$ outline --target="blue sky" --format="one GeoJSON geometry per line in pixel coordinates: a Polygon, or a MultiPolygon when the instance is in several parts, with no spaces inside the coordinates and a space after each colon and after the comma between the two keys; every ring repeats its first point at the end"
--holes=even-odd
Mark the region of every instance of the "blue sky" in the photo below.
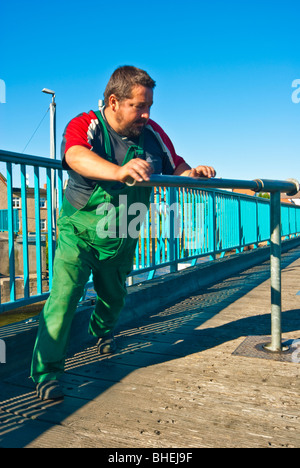
{"type": "MultiPolygon", "coordinates": [[[[67,122],[80,112],[95,109],[111,74],[118,65],[131,64],[146,69],[157,83],[151,117],[159,123],[170,136],[178,153],[193,166],[202,163],[216,167],[218,177],[241,179],[265,178],[284,179],[291,177],[300,178],[300,103],[292,102],[293,81],[300,78],[300,50],[299,46],[300,12],[300,0],[235,0],[189,0],[183,1],[155,0],[144,2],[134,0],[96,1],[84,2],[64,0],[40,1],[2,0],[0,7],[0,78],[6,84],[6,103],[0,103],[0,149],[22,152],[48,108],[51,98],[40,91],[45,87],[55,90],[57,106],[57,146],[58,158],[62,132],[67,122]]],[[[24,152],[49,157],[49,112],[24,152]]]]}

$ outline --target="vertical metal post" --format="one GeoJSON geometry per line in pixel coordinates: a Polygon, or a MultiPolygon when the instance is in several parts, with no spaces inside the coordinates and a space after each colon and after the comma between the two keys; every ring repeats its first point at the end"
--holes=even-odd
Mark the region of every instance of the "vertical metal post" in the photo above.
{"type": "Polygon", "coordinates": [[[35,165],[34,170],[34,189],[35,211],[36,233],[36,262],[37,284],[37,294],[42,294],[42,267],[41,246],[41,236],[40,213],[40,187],[39,189],[40,182],[40,178],[39,167],[35,165]]]}
{"type": "Polygon", "coordinates": [[[280,192],[278,191],[270,194],[270,207],[271,211],[270,216],[270,226],[271,234],[270,255],[271,291],[271,343],[264,346],[266,350],[273,352],[279,352],[287,350],[282,345],[282,341],[281,337],[282,333],[281,322],[281,213],[280,192]]]}
{"type": "Polygon", "coordinates": [[[29,297],[29,268],[28,245],[28,218],[26,184],[26,165],[21,163],[21,195],[22,227],[22,232],[23,254],[23,270],[24,292],[24,297],[27,298],[29,297]]]}
{"type": "Polygon", "coordinates": [[[50,104],[50,158],[55,159],[56,159],[56,111],[55,94],[53,94],[52,97],[52,101],[50,104]]]}
{"type": "MultiPolygon", "coordinates": [[[[52,101],[50,105],[50,159],[56,159],[56,111],[55,94],[52,94],[52,101]]],[[[57,203],[56,188],[55,175],[55,171],[53,168],[51,171],[51,183],[52,205],[52,236],[53,248],[55,251],[56,235],[56,211],[57,203]]]]}
{"type": "Polygon", "coordinates": [[[8,162],[7,165],[7,189],[8,223],[8,236],[9,258],[9,265],[10,287],[10,301],[13,302],[16,300],[16,292],[15,269],[15,262],[14,239],[14,228],[15,228],[14,224],[13,211],[14,213],[13,206],[13,180],[12,163],[8,162]]]}
{"type": "Polygon", "coordinates": [[[167,201],[169,210],[169,220],[168,218],[169,226],[169,241],[170,255],[169,259],[171,263],[170,268],[170,273],[178,271],[177,254],[177,249],[178,227],[178,212],[177,214],[178,205],[176,202],[176,187],[169,187],[167,190],[168,197],[167,201]],[[175,212],[176,209],[176,214],[175,212]]]}
{"type": "Polygon", "coordinates": [[[217,258],[216,254],[217,242],[217,227],[216,212],[217,214],[216,205],[217,200],[216,198],[216,194],[214,190],[213,192],[208,195],[210,197],[211,201],[211,213],[212,218],[210,219],[209,226],[209,236],[211,240],[212,238],[211,247],[211,260],[215,260],[217,258]]]}
{"type": "Polygon", "coordinates": [[[52,216],[53,212],[52,199],[52,195],[53,193],[51,189],[51,175],[52,169],[47,168],[46,172],[47,182],[47,207],[48,229],[48,260],[49,282],[49,289],[50,291],[52,286],[53,268],[54,250],[55,246],[53,236],[53,226],[52,222],[53,218],[52,216]]]}
{"type": "MultiPolygon", "coordinates": [[[[41,91],[52,96],[52,101],[50,104],[50,159],[56,159],[56,112],[55,91],[45,88],[41,91]]],[[[55,174],[55,170],[51,168],[50,188],[51,186],[51,204],[52,208],[51,215],[51,222],[48,215],[48,233],[49,231],[49,226],[52,226],[51,232],[52,244],[52,248],[53,252],[55,251],[56,237],[56,214],[57,200],[56,191],[55,174]]]]}

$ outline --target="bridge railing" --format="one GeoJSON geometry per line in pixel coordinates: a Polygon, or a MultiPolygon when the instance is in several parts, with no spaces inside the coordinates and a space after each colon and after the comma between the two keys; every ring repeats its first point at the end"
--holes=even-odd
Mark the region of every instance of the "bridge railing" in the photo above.
{"type": "MultiPolygon", "coordinates": [[[[191,184],[187,178],[177,177],[153,176],[150,183],[154,186],[149,212],[148,210],[136,250],[135,262],[131,277],[141,278],[148,274],[147,279],[151,279],[161,268],[165,272],[167,268],[172,272],[177,270],[183,264],[195,265],[199,261],[213,260],[230,252],[241,253],[247,248],[256,248],[270,242],[270,200],[264,198],[251,196],[214,188],[202,188],[202,184],[210,183],[216,186],[226,182],[219,179],[195,181],[191,184]]],[[[281,237],[285,239],[300,236],[300,207],[286,203],[281,203],[281,237]]],[[[234,186],[242,181],[233,181],[225,184],[228,191],[228,185],[234,186]]],[[[286,190],[290,190],[294,183],[287,182],[286,190]]],[[[251,187],[257,190],[258,185],[250,183],[251,187]]]]}
{"type": "MultiPolygon", "coordinates": [[[[213,179],[194,179],[183,177],[153,175],[149,182],[145,182],[135,183],[139,186],[168,187],[183,187],[187,189],[204,188],[218,188],[229,189],[227,188],[249,189],[255,192],[269,192],[270,196],[269,217],[266,217],[264,223],[264,230],[269,226],[270,230],[270,261],[271,283],[271,327],[272,341],[264,346],[268,351],[275,352],[281,352],[285,350],[282,344],[281,315],[281,244],[282,236],[299,236],[299,207],[289,207],[281,205],[281,192],[286,193],[291,196],[296,194],[299,190],[299,183],[296,179],[291,179],[287,181],[273,180],[265,180],[257,179],[252,181],[213,179]],[[285,222],[283,227],[282,220],[285,222]]],[[[238,229],[241,234],[243,228],[241,211],[238,217],[233,215],[234,209],[230,206],[231,213],[227,216],[224,204],[223,208],[214,212],[215,224],[215,238],[217,237],[218,215],[225,226],[226,240],[234,238],[234,233],[233,220],[239,223],[238,229]]],[[[249,209],[245,214],[251,218],[249,209]]],[[[253,218],[250,224],[255,226],[253,218]]],[[[258,220],[258,210],[256,210],[256,217],[258,220]]]]}
{"type": "Polygon", "coordinates": [[[0,249],[0,312],[41,301],[47,298],[52,285],[54,255],[56,239],[56,216],[62,205],[63,193],[63,172],[61,162],[48,158],[26,155],[0,150],[0,201],[2,210],[7,210],[7,236],[1,236],[0,249]],[[16,210],[18,210],[18,221],[20,231],[16,232],[16,210]],[[32,178],[33,186],[29,187],[29,172],[32,178]],[[43,203],[41,203],[41,192],[43,196],[43,203]],[[44,204],[45,208],[41,208],[44,204]]]}
{"type": "MultiPolygon", "coordinates": [[[[280,204],[280,192],[296,193],[299,188],[296,180],[280,181],[260,180],[248,181],[221,179],[195,179],[184,177],[154,175],[149,182],[143,182],[136,185],[153,186],[150,209],[141,214],[145,217],[140,232],[132,271],[128,280],[130,284],[153,278],[158,271],[173,272],[182,266],[194,265],[199,261],[211,261],[229,252],[242,253],[245,248],[256,248],[267,243],[271,243],[271,258],[279,259],[273,269],[278,277],[280,267],[280,239],[300,236],[300,207],[289,204],[280,204]],[[235,188],[270,193],[271,200],[231,192],[235,188]]],[[[64,184],[66,173],[62,168],[61,162],[53,159],[10,152],[0,150],[0,210],[7,210],[7,237],[0,238],[0,313],[9,310],[46,299],[52,287],[53,267],[56,239],[56,220],[62,204],[64,184]],[[15,213],[17,209],[19,214],[18,222],[15,213]]],[[[137,212],[136,227],[143,220],[137,212]]]]}

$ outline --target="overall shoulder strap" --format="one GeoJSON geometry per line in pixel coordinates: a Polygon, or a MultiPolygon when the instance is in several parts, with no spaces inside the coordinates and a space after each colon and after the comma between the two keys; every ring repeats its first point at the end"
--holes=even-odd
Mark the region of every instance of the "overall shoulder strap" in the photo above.
{"type": "Polygon", "coordinates": [[[111,153],[111,146],[110,139],[104,120],[101,111],[95,111],[95,115],[96,115],[101,126],[103,131],[104,141],[105,149],[107,156],[110,161],[112,160],[111,153]]]}
{"type": "MultiPolygon", "coordinates": [[[[103,131],[104,140],[105,148],[106,153],[110,161],[112,161],[111,154],[111,146],[110,139],[106,125],[102,115],[101,111],[95,111],[95,115],[96,115],[101,126],[103,131]]],[[[144,132],[142,132],[140,136],[138,145],[132,145],[134,146],[130,147],[135,149],[135,155],[143,156],[144,152],[144,132]]],[[[126,154],[124,165],[128,160],[128,156],[130,155],[126,154]]],[[[130,159],[132,159],[132,155],[131,154],[130,159]]]]}

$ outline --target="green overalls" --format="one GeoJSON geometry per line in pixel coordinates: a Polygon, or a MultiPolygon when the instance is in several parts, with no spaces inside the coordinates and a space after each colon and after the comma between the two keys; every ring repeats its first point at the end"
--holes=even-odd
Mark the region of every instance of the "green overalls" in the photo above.
{"type": "MultiPolygon", "coordinates": [[[[126,277],[132,268],[137,238],[131,238],[120,222],[126,219],[128,225],[133,217],[124,212],[133,203],[139,202],[149,207],[151,188],[131,187],[122,184],[120,189],[116,188],[116,183],[104,181],[97,185],[86,205],[77,211],[64,197],[62,209],[57,223],[59,234],[53,268],[53,282],[50,295],[41,314],[38,332],[33,354],[31,369],[31,377],[35,383],[58,378],[63,372],[72,321],[79,301],[92,271],[94,286],[97,296],[96,304],[90,320],[89,333],[97,337],[102,337],[113,330],[124,305],[126,293],[126,277]],[[108,211],[112,214],[111,219],[116,228],[122,231],[122,236],[112,237],[115,233],[110,231],[110,226],[105,226],[108,235],[103,235],[103,227],[107,218],[108,211]],[[119,204],[120,199],[124,202],[119,204]]],[[[123,165],[135,157],[144,155],[142,135],[139,144],[129,147],[123,165]]],[[[111,151],[109,135],[101,114],[97,112],[97,116],[102,126],[105,144],[106,158],[111,161],[111,151]]]]}

